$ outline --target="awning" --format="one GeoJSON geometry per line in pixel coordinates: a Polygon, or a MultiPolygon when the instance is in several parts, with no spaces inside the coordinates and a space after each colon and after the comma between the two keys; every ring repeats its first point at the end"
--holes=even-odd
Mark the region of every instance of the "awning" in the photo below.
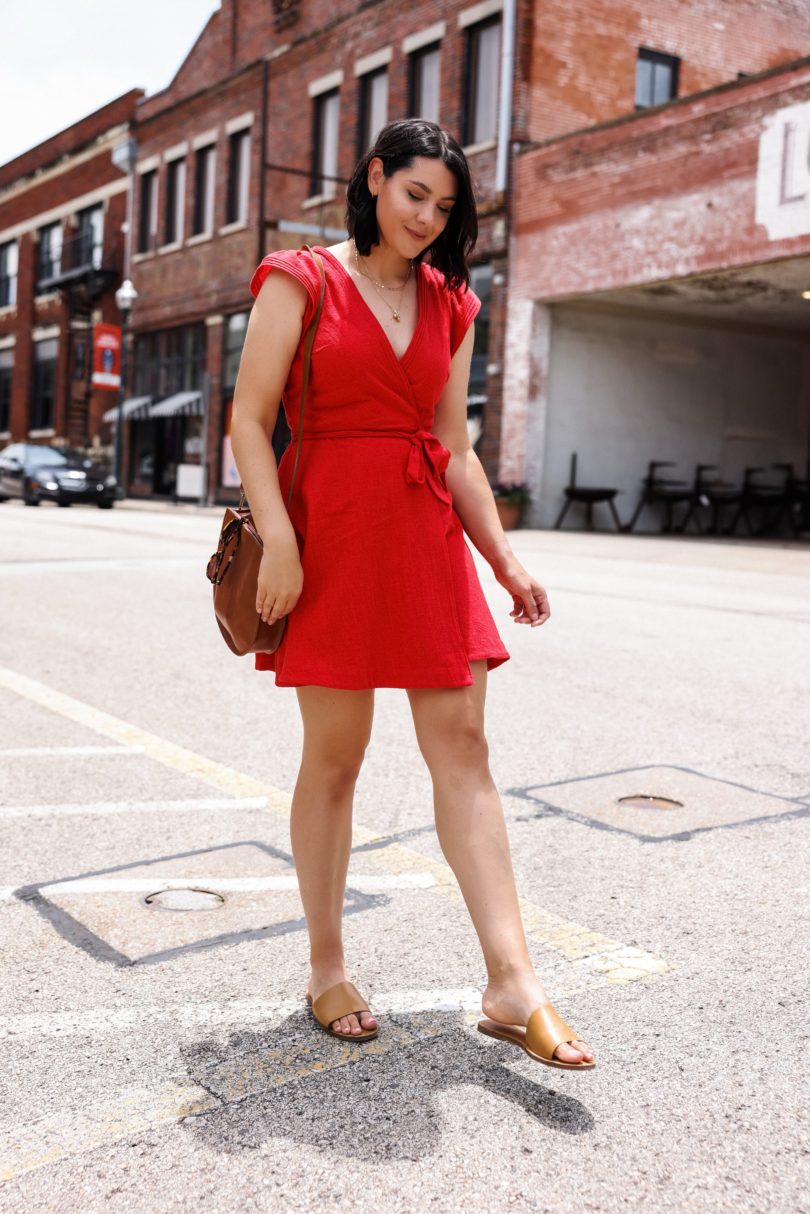
{"type": "Polygon", "coordinates": [[[202,395],[201,391],[182,391],[160,401],[150,409],[149,414],[150,418],[156,418],[174,416],[203,416],[202,395]]]}
{"type": "MultiPolygon", "coordinates": [[[[127,399],[123,403],[123,413],[124,419],[145,418],[149,416],[150,408],[152,401],[152,396],[140,396],[127,399]]],[[[117,405],[103,413],[102,420],[106,422],[115,422],[118,416],[118,407],[117,405]]]]}

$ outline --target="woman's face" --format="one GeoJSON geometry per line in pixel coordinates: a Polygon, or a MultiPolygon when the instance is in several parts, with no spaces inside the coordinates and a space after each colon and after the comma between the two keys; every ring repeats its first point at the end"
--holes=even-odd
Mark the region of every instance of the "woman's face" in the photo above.
{"type": "Polygon", "coordinates": [[[369,166],[368,185],[371,193],[377,196],[376,214],[382,242],[394,249],[406,260],[414,259],[438,238],[446,226],[458,191],[456,177],[439,158],[416,157],[410,166],[399,170],[389,177],[385,177],[381,158],[374,157],[369,166]]]}

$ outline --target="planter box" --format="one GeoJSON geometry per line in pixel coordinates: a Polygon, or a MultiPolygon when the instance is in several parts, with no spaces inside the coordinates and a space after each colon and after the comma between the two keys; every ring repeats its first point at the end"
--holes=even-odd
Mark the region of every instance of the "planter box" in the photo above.
{"type": "Polygon", "coordinates": [[[518,527],[524,504],[520,503],[511,502],[506,499],[496,497],[495,502],[501,524],[504,530],[516,529],[518,527]]]}

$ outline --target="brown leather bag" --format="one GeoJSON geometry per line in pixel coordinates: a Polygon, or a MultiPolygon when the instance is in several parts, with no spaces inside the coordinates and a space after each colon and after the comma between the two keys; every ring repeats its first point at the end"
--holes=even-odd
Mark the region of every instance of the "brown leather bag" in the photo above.
{"type": "MultiPolygon", "coordinates": [[[[286,616],[271,624],[264,622],[256,610],[256,596],[259,568],[263,553],[263,542],[256,528],[249,509],[245,507],[245,495],[242,489],[238,508],[226,507],[217,549],[207,564],[206,575],[212,583],[215,617],[221,633],[232,652],[240,656],[253,652],[274,652],[280,645],[286,625],[286,616]]],[[[325,290],[325,273],[321,257],[304,245],[318,266],[321,278],[320,294],[316,311],[304,337],[304,356],[296,453],[286,504],[289,509],[299,463],[301,436],[303,432],[305,403],[310,371],[312,349],[322,310],[325,290]]]]}

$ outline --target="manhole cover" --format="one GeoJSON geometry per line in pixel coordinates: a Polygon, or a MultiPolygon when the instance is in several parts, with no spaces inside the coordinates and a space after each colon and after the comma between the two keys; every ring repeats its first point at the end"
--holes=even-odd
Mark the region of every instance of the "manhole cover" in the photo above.
{"type": "Polygon", "coordinates": [[[213,910],[223,905],[225,900],[222,896],[212,891],[189,887],[162,890],[148,895],[144,898],[145,903],[151,907],[173,910],[213,910]]]}
{"type": "Polygon", "coordinates": [[[650,794],[638,794],[621,797],[617,800],[619,804],[633,808],[645,808],[670,809],[683,808],[683,802],[663,796],[650,794]]]}

